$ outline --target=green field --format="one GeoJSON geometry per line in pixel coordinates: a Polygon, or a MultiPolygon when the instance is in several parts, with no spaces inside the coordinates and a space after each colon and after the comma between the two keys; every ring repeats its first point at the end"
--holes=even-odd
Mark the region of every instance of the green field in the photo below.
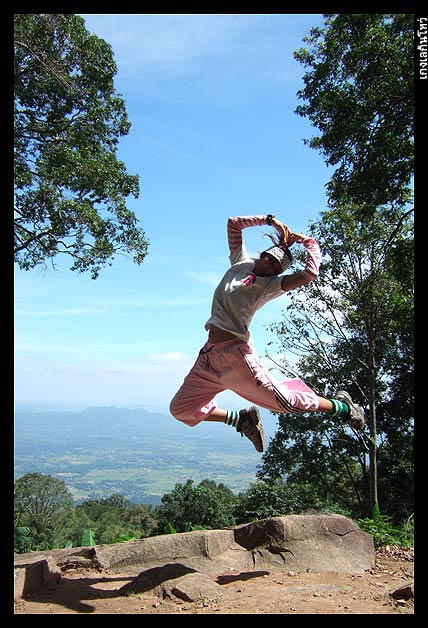
{"type": "Polygon", "coordinates": [[[158,503],[163,495],[173,489],[176,483],[184,483],[191,478],[196,484],[206,478],[224,484],[236,493],[246,490],[251,482],[256,480],[255,474],[260,457],[250,443],[224,426],[204,426],[194,430],[157,419],[157,424],[153,421],[126,422],[126,418],[137,419],[123,408],[121,421],[110,421],[112,409],[103,409],[106,416],[91,420],[91,416],[85,418],[84,429],[77,415],[49,414],[16,417],[15,434],[15,478],[30,472],[44,473],[65,480],[76,501],[84,499],[105,497],[117,492],[124,494],[130,501],[138,503],[158,503]]]}

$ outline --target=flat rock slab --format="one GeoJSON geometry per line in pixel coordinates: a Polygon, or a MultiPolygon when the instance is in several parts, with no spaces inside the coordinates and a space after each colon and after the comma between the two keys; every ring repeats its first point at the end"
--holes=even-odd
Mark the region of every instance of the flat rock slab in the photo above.
{"type": "Polygon", "coordinates": [[[231,596],[231,593],[215,582],[205,574],[197,572],[195,573],[190,573],[174,580],[169,581],[162,585],[163,592],[163,596],[172,598],[174,596],[189,602],[217,602],[226,599],[231,596]]]}

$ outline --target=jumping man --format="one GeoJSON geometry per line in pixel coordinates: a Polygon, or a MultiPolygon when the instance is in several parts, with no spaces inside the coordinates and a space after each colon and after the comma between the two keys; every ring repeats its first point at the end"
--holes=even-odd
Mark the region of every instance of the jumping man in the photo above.
{"type": "Polygon", "coordinates": [[[291,232],[285,224],[270,214],[266,215],[229,217],[227,225],[227,230],[231,264],[214,292],[210,317],[205,325],[209,338],[202,348],[194,365],[170,404],[170,412],[177,419],[192,427],[203,421],[222,422],[233,427],[252,442],[258,452],[264,452],[264,434],[257,405],[276,412],[295,414],[318,412],[341,418],[355,429],[362,430],[365,422],[363,409],[352,401],[351,396],[345,391],[339,391],[330,399],[320,397],[301,380],[297,378],[280,382],[270,375],[261,364],[250,336],[249,327],[254,314],[267,302],[310,282],[318,277],[321,255],[317,242],[311,237],[291,232]],[[264,225],[274,226],[276,232],[275,236],[270,235],[273,245],[262,253],[258,259],[251,258],[247,252],[241,235],[244,228],[264,225]],[[216,395],[228,388],[255,405],[238,411],[219,408],[215,400],[216,395]],[[289,247],[294,244],[304,245],[307,255],[306,264],[303,270],[291,274],[281,275],[291,265],[292,257],[289,247]]]}

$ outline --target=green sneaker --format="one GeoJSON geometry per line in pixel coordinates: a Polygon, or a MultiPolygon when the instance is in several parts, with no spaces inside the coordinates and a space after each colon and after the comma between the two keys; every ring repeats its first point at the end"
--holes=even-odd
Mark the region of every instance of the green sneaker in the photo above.
{"type": "Polygon", "coordinates": [[[241,434],[241,438],[244,435],[252,442],[256,450],[260,453],[264,451],[264,432],[262,424],[260,421],[260,416],[259,411],[255,405],[239,411],[239,415],[240,415],[236,431],[241,434]]]}
{"type": "Polygon", "coordinates": [[[349,410],[349,414],[345,419],[348,424],[355,429],[360,431],[364,429],[365,421],[365,417],[363,408],[353,402],[351,396],[345,391],[339,391],[335,394],[334,398],[344,403],[348,406],[349,410]]]}

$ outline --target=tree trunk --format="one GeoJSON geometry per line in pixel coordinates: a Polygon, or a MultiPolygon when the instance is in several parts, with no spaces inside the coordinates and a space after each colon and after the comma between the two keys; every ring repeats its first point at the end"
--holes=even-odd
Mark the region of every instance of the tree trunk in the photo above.
{"type": "Polygon", "coordinates": [[[370,433],[369,456],[370,497],[371,517],[378,507],[377,472],[377,457],[376,434],[376,372],[373,358],[369,375],[369,429],[370,433]]]}

